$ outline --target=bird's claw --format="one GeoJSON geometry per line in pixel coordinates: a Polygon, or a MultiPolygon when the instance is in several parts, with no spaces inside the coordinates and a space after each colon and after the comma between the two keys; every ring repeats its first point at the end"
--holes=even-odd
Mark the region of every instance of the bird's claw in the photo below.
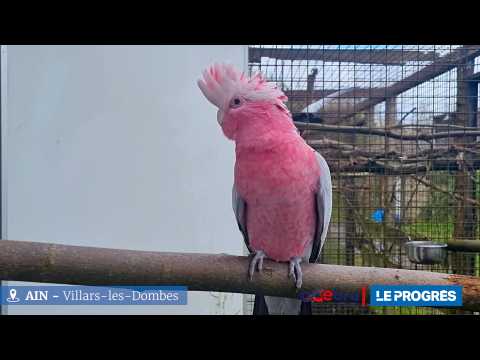
{"type": "Polygon", "coordinates": [[[257,250],[254,254],[249,266],[249,279],[252,280],[254,271],[256,267],[259,272],[263,271],[262,270],[263,266],[263,260],[266,256],[266,254],[261,250],[257,250]]]}
{"type": "Polygon", "coordinates": [[[296,288],[301,288],[303,279],[303,276],[300,264],[301,260],[302,261],[301,257],[294,257],[290,259],[289,266],[289,277],[293,277],[295,284],[296,288]]]}

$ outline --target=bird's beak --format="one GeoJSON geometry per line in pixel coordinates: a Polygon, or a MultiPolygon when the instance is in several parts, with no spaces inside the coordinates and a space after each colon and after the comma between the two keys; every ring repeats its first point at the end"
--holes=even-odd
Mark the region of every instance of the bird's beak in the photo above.
{"type": "Polygon", "coordinates": [[[220,124],[218,125],[222,125],[223,121],[224,112],[220,109],[219,109],[217,113],[217,122],[220,124]]]}

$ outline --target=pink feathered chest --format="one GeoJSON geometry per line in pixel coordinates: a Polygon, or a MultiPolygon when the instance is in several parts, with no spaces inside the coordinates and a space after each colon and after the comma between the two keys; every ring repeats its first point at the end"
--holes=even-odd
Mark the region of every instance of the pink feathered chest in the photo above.
{"type": "Polygon", "coordinates": [[[249,234],[250,244],[254,250],[263,250],[269,258],[278,261],[286,261],[295,256],[303,256],[306,248],[313,239],[316,224],[315,211],[315,193],[318,187],[319,169],[314,151],[300,139],[263,151],[238,151],[235,167],[235,185],[238,192],[247,204],[247,230],[249,234]]]}

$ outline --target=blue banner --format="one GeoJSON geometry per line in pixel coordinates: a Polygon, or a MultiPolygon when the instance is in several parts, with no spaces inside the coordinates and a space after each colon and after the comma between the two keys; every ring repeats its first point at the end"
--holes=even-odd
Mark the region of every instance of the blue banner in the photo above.
{"type": "Polygon", "coordinates": [[[49,285],[45,286],[1,286],[0,291],[1,305],[187,305],[187,287],[179,286],[119,286],[111,287],[89,286],[64,286],[49,285]]]}
{"type": "Polygon", "coordinates": [[[462,286],[450,285],[441,286],[439,285],[372,285],[370,288],[370,306],[439,306],[443,307],[448,306],[455,307],[462,306],[462,286]]]}

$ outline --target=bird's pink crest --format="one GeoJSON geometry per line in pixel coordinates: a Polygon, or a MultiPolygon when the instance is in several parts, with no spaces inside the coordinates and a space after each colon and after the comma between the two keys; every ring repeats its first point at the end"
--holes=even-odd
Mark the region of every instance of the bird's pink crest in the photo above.
{"type": "Polygon", "coordinates": [[[209,101],[220,109],[227,110],[230,99],[234,96],[241,96],[247,100],[252,101],[270,101],[284,107],[283,103],[287,101],[287,96],[274,84],[265,80],[261,73],[256,74],[250,78],[236,69],[233,65],[227,64],[214,64],[207,69],[203,71],[203,79],[198,80],[198,85],[205,96],[209,101]]]}

